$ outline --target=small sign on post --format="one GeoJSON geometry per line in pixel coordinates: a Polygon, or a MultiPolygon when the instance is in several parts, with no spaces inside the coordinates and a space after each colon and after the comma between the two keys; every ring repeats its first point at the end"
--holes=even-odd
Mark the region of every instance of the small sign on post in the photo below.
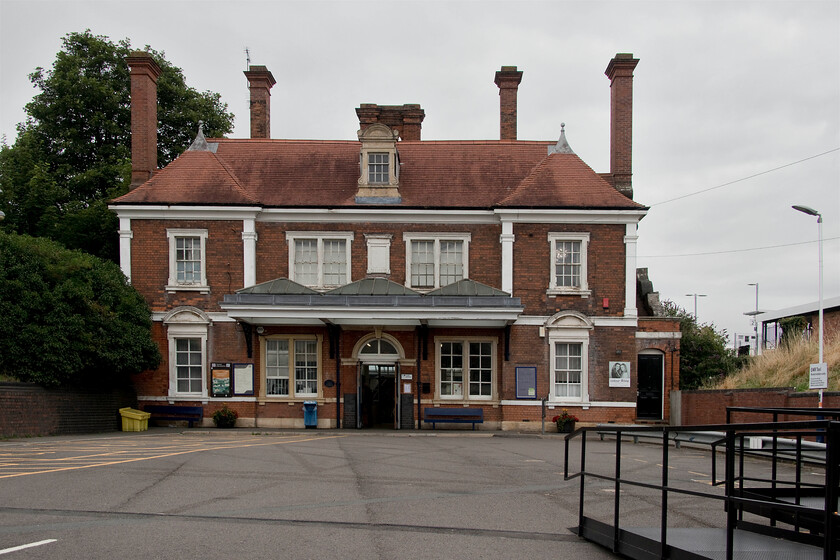
{"type": "Polygon", "coordinates": [[[809,389],[826,389],[828,386],[828,372],[827,363],[821,363],[817,364],[810,364],[809,389]]]}

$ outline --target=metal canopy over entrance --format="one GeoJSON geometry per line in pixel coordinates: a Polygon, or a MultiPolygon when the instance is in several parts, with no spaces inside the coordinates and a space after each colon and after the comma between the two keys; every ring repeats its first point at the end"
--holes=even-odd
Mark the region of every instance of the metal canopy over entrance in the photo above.
{"type": "Polygon", "coordinates": [[[471,280],[463,280],[435,291],[422,294],[384,278],[367,278],[324,293],[319,293],[287,279],[278,279],[240,290],[233,294],[226,294],[220,305],[232,319],[255,325],[324,325],[357,326],[370,325],[373,320],[378,324],[390,326],[467,327],[482,327],[499,328],[513,323],[524,310],[521,300],[507,293],[471,280]]]}

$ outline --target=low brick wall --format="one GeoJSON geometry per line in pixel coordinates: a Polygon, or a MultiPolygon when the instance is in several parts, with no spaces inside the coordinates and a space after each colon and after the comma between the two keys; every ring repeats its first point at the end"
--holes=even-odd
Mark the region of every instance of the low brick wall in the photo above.
{"type": "MultiPolygon", "coordinates": [[[[818,392],[794,392],[792,388],[764,388],[758,389],[681,391],[681,425],[722,424],[726,422],[726,407],[795,408],[817,408],[819,399],[818,392]]],[[[840,392],[825,392],[824,397],[824,408],[840,408],[840,392]]],[[[760,422],[773,420],[770,416],[751,414],[749,416],[733,417],[734,422],[760,422]]]]}
{"type": "Polygon", "coordinates": [[[120,408],[137,406],[136,394],[132,390],[90,391],[75,389],[45,389],[37,385],[20,383],[0,383],[0,437],[16,437],[105,432],[121,429],[120,408]]]}

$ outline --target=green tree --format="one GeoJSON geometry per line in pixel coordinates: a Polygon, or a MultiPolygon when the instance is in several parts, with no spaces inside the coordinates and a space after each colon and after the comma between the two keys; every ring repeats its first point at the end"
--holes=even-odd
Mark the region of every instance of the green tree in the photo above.
{"type": "Polygon", "coordinates": [[[0,232],[0,314],[4,319],[0,323],[0,373],[18,380],[52,386],[69,384],[111,386],[126,382],[131,374],[158,367],[161,360],[158,348],[151,336],[151,322],[149,308],[140,294],[130,286],[116,264],[79,251],[69,250],[50,240],[0,232]]]}
{"type": "MultiPolygon", "coordinates": [[[[11,147],[3,141],[0,151],[0,207],[7,214],[4,227],[19,233],[52,238],[69,248],[80,249],[110,260],[117,260],[117,219],[107,208],[107,201],[127,192],[130,179],[130,73],[124,58],[133,50],[127,38],[115,43],[103,36],[95,36],[88,30],[82,33],[70,33],[63,38],[63,48],[56,56],[52,69],[37,68],[29,77],[39,92],[26,106],[27,120],[18,125],[18,137],[11,147]]],[[[199,92],[187,85],[181,70],[167,61],[164,54],[146,47],[163,71],[158,81],[158,164],[163,167],[189,146],[196,133],[199,119],[204,121],[207,136],[221,136],[232,131],[233,117],[217,93],[199,92]]]]}
{"type": "Polygon", "coordinates": [[[695,389],[712,379],[721,378],[734,372],[743,366],[744,360],[736,356],[727,346],[726,330],[717,330],[714,324],[698,324],[694,316],[671,301],[665,300],[663,304],[666,314],[680,319],[681,336],[680,345],[680,389],[695,389]]]}

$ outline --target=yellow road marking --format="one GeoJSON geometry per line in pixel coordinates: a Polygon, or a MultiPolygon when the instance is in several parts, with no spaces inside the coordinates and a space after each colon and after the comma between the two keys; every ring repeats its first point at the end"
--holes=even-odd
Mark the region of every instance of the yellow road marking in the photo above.
{"type": "Polygon", "coordinates": [[[203,447],[182,451],[150,456],[84,465],[78,466],[66,467],[19,473],[0,475],[0,479],[40,474],[66,471],[121,464],[194,453],[222,449],[234,449],[250,447],[274,445],[280,445],[288,443],[300,443],[310,441],[348,437],[343,435],[334,436],[314,437],[305,439],[301,439],[234,445],[203,447]]]}

